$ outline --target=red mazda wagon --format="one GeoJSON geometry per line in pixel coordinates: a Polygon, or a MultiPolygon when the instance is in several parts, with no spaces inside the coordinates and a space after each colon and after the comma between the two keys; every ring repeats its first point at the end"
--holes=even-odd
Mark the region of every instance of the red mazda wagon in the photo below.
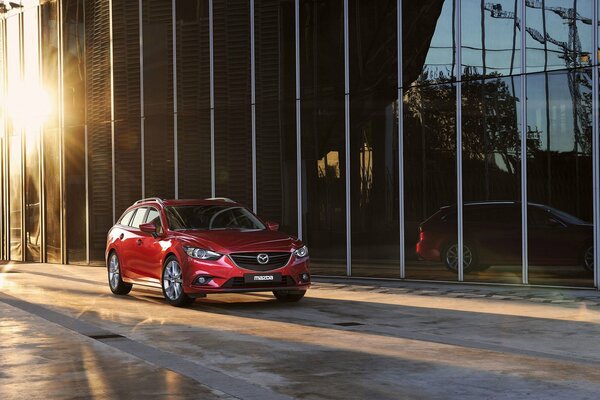
{"type": "Polygon", "coordinates": [[[109,287],[114,294],[123,295],[129,293],[133,284],[162,288],[163,294],[168,303],[175,306],[189,305],[196,297],[204,297],[209,293],[271,291],[278,300],[288,302],[300,301],[310,286],[309,260],[307,247],[295,237],[278,231],[278,223],[264,222],[245,207],[229,199],[219,198],[200,200],[163,200],[156,197],[138,201],[126,210],[120,219],[108,232],[106,254],[109,287]]]}

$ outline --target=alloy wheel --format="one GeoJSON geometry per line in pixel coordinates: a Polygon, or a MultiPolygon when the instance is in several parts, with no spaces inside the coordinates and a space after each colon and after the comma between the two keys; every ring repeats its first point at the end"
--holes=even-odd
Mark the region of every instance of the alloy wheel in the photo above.
{"type": "Polygon", "coordinates": [[[593,271],[594,269],[594,251],[593,246],[589,246],[586,250],[584,254],[583,260],[584,268],[589,271],[593,271]]]}
{"type": "MultiPolygon", "coordinates": [[[[445,262],[448,267],[449,268],[454,271],[458,270],[459,255],[458,254],[458,245],[453,243],[447,250],[445,254],[445,262]]],[[[463,266],[464,270],[468,270],[471,266],[473,261],[473,254],[471,250],[467,245],[463,245],[463,266]]]]}
{"type": "Polygon", "coordinates": [[[112,289],[116,290],[119,284],[120,276],[120,270],[118,256],[114,253],[112,253],[109,260],[109,283],[112,289]]]}
{"type": "Polygon", "coordinates": [[[175,301],[175,300],[179,299],[183,291],[182,284],[182,271],[178,261],[170,260],[166,266],[163,276],[163,285],[164,291],[169,300],[175,301]]]}

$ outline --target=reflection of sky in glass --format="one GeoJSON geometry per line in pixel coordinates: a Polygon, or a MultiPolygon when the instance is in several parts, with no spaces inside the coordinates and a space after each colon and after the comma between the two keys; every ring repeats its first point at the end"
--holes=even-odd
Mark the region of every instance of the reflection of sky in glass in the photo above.
{"type": "MultiPolygon", "coordinates": [[[[568,84],[567,73],[554,74],[548,74],[548,84],[549,92],[547,105],[545,90],[544,74],[529,75],[527,88],[528,124],[531,128],[541,130],[541,148],[545,150],[548,145],[548,132],[550,136],[550,151],[568,152],[574,150],[574,120],[573,103],[568,84]],[[548,129],[546,118],[549,111],[550,129],[548,129]]],[[[586,135],[585,128],[580,126],[582,135],[586,135]]],[[[587,88],[581,88],[582,93],[590,92],[587,88]]]]}
{"type": "MultiPolygon", "coordinates": [[[[485,10],[481,11],[481,0],[462,0],[461,14],[462,34],[462,63],[464,67],[471,67],[472,72],[483,73],[484,58],[482,52],[485,48],[485,59],[486,73],[497,72],[504,74],[520,74],[520,28],[515,31],[514,20],[515,11],[520,24],[521,0],[493,0],[485,2],[485,10]],[[496,13],[492,12],[491,7],[495,7],[496,13]]],[[[569,43],[569,34],[571,30],[564,15],[567,9],[576,6],[579,16],[589,19],[588,23],[579,20],[576,25],[578,38],[581,44],[581,54],[591,54],[592,30],[591,21],[593,0],[545,0],[546,11],[542,12],[540,0],[528,0],[527,13],[527,63],[529,72],[542,70],[547,62],[547,69],[563,69],[575,65],[564,59],[562,42],[570,48],[574,47],[569,43]],[[550,39],[546,44],[547,52],[544,51],[543,37],[546,33],[550,39]],[[546,18],[544,30],[543,16],[546,18]]],[[[448,0],[444,3],[426,59],[425,72],[443,72],[447,75],[452,73],[453,46],[452,20],[453,1],[448,0]]],[[[575,61],[577,66],[589,66],[588,61],[577,57],[575,61]]]]}

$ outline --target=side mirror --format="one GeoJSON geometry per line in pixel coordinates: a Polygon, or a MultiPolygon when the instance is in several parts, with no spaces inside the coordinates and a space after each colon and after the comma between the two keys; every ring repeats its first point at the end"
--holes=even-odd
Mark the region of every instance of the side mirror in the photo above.
{"type": "Polygon", "coordinates": [[[564,224],[557,220],[552,218],[549,218],[547,222],[547,226],[551,228],[560,228],[564,227],[564,224]]]}
{"type": "Polygon", "coordinates": [[[157,228],[155,224],[151,222],[149,223],[140,224],[139,228],[140,228],[141,231],[152,235],[153,237],[157,237],[157,228]]]}
{"type": "Polygon", "coordinates": [[[279,223],[278,223],[271,221],[266,221],[267,228],[272,231],[278,231],[279,229],[279,223]]]}

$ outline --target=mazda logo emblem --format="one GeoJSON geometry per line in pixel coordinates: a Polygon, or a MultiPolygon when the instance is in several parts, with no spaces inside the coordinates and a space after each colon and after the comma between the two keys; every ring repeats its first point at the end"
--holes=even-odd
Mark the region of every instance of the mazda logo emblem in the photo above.
{"type": "Polygon", "coordinates": [[[269,258],[268,254],[262,253],[257,255],[257,260],[259,264],[263,265],[268,263],[269,262],[269,258]]]}

